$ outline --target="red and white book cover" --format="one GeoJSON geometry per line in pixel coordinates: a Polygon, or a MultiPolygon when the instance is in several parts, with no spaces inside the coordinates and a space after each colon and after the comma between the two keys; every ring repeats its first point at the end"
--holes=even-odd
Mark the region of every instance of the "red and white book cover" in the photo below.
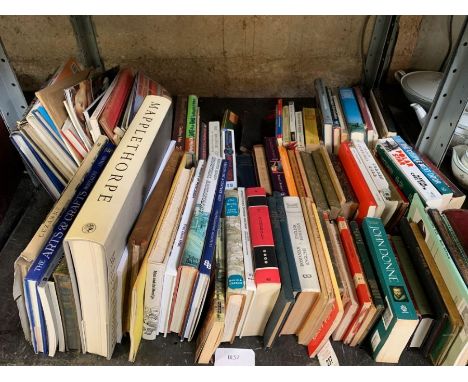
{"type": "Polygon", "coordinates": [[[339,150],[338,155],[347,176],[355,193],[359,203],[358,212],[357,210],[355,218],[360,224],[365,217],[373,217],[377,209],[377,203],[363,175],[355,158],[350,149],[352,142],[347,142],[341,143],[339,150]]]}
{"type": "Polygon", "coordinates": [[[359,308],[357,313],[346,330],[343,339],[344,344],[349,344],[359,329],[372,303],[370,292],[366,281],[364,275],[363,269],[353,240],[352,235],[345,218],[341,217],[337,217],[337,222],[343,247],[349,267],[354,283],[359,304],[359,308]]]}
{"type": "Polygon", "coordinates": [[[108,137],[115,143],[114,138],[114,130],[125,108],[134,80],[134,73],[131,68],[127,68],[121,70],[116,84],[99,118],[99,124],[103,129],[108,137]]]}
{"type": "Polygon", "coordinates": [[[280,277],[276,255],[273,236],[269,214],[266,195],[265,191],[263,187],[246,188],[246,192],[248,211],[248,216],[249,226],[255,271],[254,272],[255,284],[270,283],[280,283],[280,277]]]}

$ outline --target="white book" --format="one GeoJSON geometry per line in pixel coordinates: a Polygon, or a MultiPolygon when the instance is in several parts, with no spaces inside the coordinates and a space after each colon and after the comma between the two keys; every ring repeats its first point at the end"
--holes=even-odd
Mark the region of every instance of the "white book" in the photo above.
{"type": "Polygon", "coordinates": [[[295,113],[296,128],[297,148],[297,149],[301,151],[305,151],[305,139],[303,122],[303,118],[302,111],[299,111],[295,113]]]}
{"type": "Polygon", "coordinates": [[[384,139],[380,139],[377,144],[379,146],[383,149],[388,158],[398,167],[401,172],[424,201],[428,207],[437,209],[441,211],[445,210],[448,206],[450,202],[452,194],[441,194],[412,161],[396,142],[391,138],[384,139]]]}
{"type": "Polygon", "coordinates": [[[67,102],[69,97],[66,92],[66,94],[67,100],[63,101],[64,106],[69,116],[69,118],[78,134],[87,151],[91,150],[92,144],[92,143],[90,139],[86,134],[84,130],[84,128],[78,119],[75,112],[70,108],[70,104],[67,102]]]}
{"type": "Polygon", "coordinates": [[[320,292],[320,287],[316,268],[304,218],[301,205],[300,198],[295,196],[284,196],[283,200],[288,226],[288,230],[294,253],[295,262],[300,281],[301,291],[305,291],[320,292]]]}
{"type": "Polygon", "coordinates": [[[289,107],[289,123],[290,137],[290,141],[293,142],[297,141],[296,121],[295,110],[294,102],[290,101],[288,105],[289,107]]]}
{"type": "Polygon", "coordinates": [[[221,133],[222,138],[221,143],[222,157],[228,161],[228,171],[226,185],[226,190],[231,190],[237,188],[237,178],[236,161],[234,129],[224,129],[221,133]]]}
{"type": "Polygon", "coordinates": [[[159,168],[170,142],[172,126],[171,100],[160,96],[147,96],[130,126],[96,183],[65,238],[64,247],[73,287],[75,299],[79,304],[82,317],[81,325],[85,334],[85,349],[89,352],[111,358],[117,339],[116,307],[117,293],[117,268],[126,245],[127,238],[142,207],[154,174],[159,168]]]}
{"type": "Polygon", "coordinates": [[[221,157],[221,136],[220,125],[219,121],[210,121],[208,125],[208,155],[214,155],[220,157],[221,157]]]}
{"type": "Polygon", "coordinates": [[[89,150],[88,151],[81,140],[78,136],[75,129],[68,117],[61,130],[66,138],[66,142],[71,145],[71,151],[74,155],[74,156],[78,158],[78,163],[80,163],[86,156],[89,150]]]}
{"type": "Polygon", "coordinates": [[[204,160],[199,160],[197,166],[195,173],[190,186],[184,210],[169,257],[164,277],[161,302],[160,317],[158,331],[166,337],[168,332],[169,319],[173,301],[173,297],[177,274],[177,269],[180,261],[180,257],[186,240],[188,228],[190,223],[199,189],[201,177],[205,162],[204,160]]]}
{"type": "Polygon", "coordinates": [[[192,173],[190,169],[186,169],[184,160],[182,160],[173,182],[172,192],[168,197],[169,206],[159,230],[155,236],[154,234],[148,249],[149,255],[147,262],[147,270],[145,290],[144,313],[143,330],[142,339],[154,340],[159,332],[160,309],[161,305],[163,283],[165,271],[168,259],[169,250],[172,246],[173,241],[175,237],[175,227],[177,227],[182,210],[189,180],[192,173]]]}
{"type": "Polygon", "coordinates": [[[243,252],[244,260],[246,298],[245,301],[244,306],[239,323],[236,335],[242,337],[242,331],[250,313],[250,309],[254,300],[256,292],[256,285],[254,279],[254,273],[252,251],[251,247],[249,226],[247,212],[247,203],[245,191],[245,188],[239,186],[238,190],[239,198],[239,212],[241,227],[243,252]]]}
{"type": "Polygon", "coordinates": [[[128,250],[129,249],[125,248],[121,260],[117,269],[117,300],[116,302],[117,306],[116,311],[117,333],[117,343],[121,343],[122,337],[122,319],[123,311],[124,297],[125,287],[127,279],[128,255],[128,250]]]}
{"type": "MultiPolygon", "coordinates": [[[[374,198],[377,205],[375,211],[374,215],[371,217],[381,218],[384,212],[385,208],[385,200],[378,190],[373,182],[371,177],[367,170],[356,149],[352,146],[349,146],[350,150],[355,160],[358,165],[361,172],[374,198]]],[[[386,224],[386,220],[382,223],[386,224]]]]}
{"type": "Polygon", "coordinates": [[[58,310],[58,317],[54,308],[58,308],[58,302],[55,290],[55,285],[53,281],[44,281],[46,282],[41,282],[37,289],[44,314],[45,322],[46,324],[48,348],[48,355],[52,357],[56,355],[55,354],[60,341],[61,352],[65,350],[65,342],[63,328],[60,314],[60,310],[58,310]]]}
{"type": "Polygon", "coordinates": [[[93,134],[91,123],[91,119],[92,113],[98,105],[103,97],[106,93],[107,92],[102,92],[104,93],[99,94],[83,113],[85,120],[86,126],[88,130],[89,131],[94,142],[96,142],[96,139],[101,135],[101,131],[97,132],[95,131],[93,134]]]}

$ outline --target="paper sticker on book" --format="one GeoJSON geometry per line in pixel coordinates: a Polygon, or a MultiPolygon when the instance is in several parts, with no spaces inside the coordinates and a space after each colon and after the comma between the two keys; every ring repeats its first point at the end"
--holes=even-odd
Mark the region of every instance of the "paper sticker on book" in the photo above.
{"type": "Polygon", "coordinates": [[[225,348],[218,348],[215,353],[215,359],[214,366],[255,366],[255,352],[251,349],[225,348]]]}

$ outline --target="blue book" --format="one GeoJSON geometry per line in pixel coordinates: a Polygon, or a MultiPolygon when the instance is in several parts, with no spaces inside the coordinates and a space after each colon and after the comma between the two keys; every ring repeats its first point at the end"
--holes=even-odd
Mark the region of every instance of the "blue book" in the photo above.
{"type": "Polygon", "coordinates": [[[282,113],[282,101],[280,98],[277,102],[276,106],[275,121],[276,135],[277,139],[282,139],[283,133],[282,113]]]}
{"type": "Polygon", "coordinates": [[[190,299],[188,310],[181,334],[181,338],[187,338],[191,340],[199,321],[208,290],[212,266],[213,257],[215,252],[216,242],[223,205],[229,164],[227,160],[222,160],[212,210],[209,217],[203,251],[198,270],[198,273],[190,299]]]}
{"type": "Polygon", "coordinates": [[[375,325],[369,334],[371,348],[374,359],[379,362],[397,363],[403,350],[405,349],[419,322],[410,294],[389,241],[381,219],[368,217],[363,220],[362,227],[366,242],[381,288],[382,294],[386,303],[385,310],[381,318],[375,325]]]}
{"type": "Polygon", "coordinates": [[[421,171],[434,186],[441,194],[453,194],[453,192],[447,184],[425,164],[425,163],[413,149],[413,148],[404,141],[399,135],[392,137],[394,141],[398,144],[411,160],[421,171]]]}
{"type": "Polygon", "coordinates": [[[352,88],[339,88],[339,95],[343,111],[348,128],[350,133],[350,138],[353,139],[364,140],[365,134],[365,125],[355,96],[352,88]]]}
{"type": "Polygon", "coordinates": [[[24,280],[24,288],[27,311],[32,333],[34,351],[38,353],[40,347],[44,353],[48,353],[46,329],[43,311],[37,289],[40,283],[47,281],[63,256],[63,240],[98,178],[111,156],[115,146],[108,140],[99,155],[77,189],[73,198],[58,220],[50,237],[31,266],[24,280]],[[38,346],[38,338],[35,336],[40,336],[40,342],[43,346],[38,346]]]}

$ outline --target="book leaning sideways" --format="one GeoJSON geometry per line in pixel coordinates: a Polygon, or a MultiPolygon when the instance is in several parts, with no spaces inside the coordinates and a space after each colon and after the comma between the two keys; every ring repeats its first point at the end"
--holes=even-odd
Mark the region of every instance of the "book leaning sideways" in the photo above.
{"type": "Polygon", "coordinates": [[[39,288],[46,284],[60,261],[63,257],[63,250],[62,243],[67,232],[71,227],[77,215],[84,204],[98,178],[102,172],[113,151],[113,145],[108,141],[103,145],[105,146],[90,169],[84,177],[83,181],[76,189],[74,195],[56,222],[52,231],[47,241],[45,242],[24,278],[24,296],[27,314],[31,331],[31,337],[35,353],[42,352],[54,355],[57,344],[48,343],[47,332],[53,330],[52,326],[47,328],[44,314],[46,301],[40,298],[39,292],[39,288]]]}
{"type": "Polygon", "coordinates": [[[382,221],[377,218],[365,218],[362,225],[371,258],[382,288],[382,293],[386,303],[386,307],[381,319],[370,333],[370,339],[373,357],[378,362],[398,363],[401,354],[415,330],[419,322],[409,292],[386,234],[382,221]]]}
{"type": "Polygon", "coordinates": [[[76,219],[65,239],[64,247],[72,279],[78,314],[81,315],[81,325],[84,331],[85,351],[110,358],[116,343],[117,327],[115,311],[116,307],[117,267],[126,244],[127,238],[144,202],[145,197],[150,187],[153,175],[157,172],[171,139],[172,115],[170,110],[172,102],[169,98],[151,95],[147,96],[76,219]]]}

